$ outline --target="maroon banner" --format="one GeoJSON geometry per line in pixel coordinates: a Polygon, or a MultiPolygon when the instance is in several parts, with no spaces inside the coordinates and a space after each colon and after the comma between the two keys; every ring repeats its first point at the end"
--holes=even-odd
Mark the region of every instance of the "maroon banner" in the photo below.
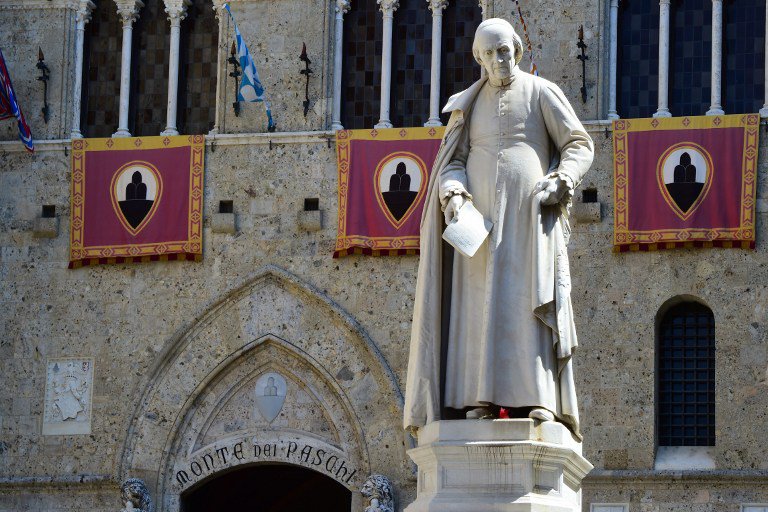
{"type": "Polygon", "coordinates": [[[334,258],[351,254],[384,255],[418,254],[420,221],[430,173],[444,130],[440,128],[420,128],[369,130],[344,130],[337,132],[337,144],[339,191],[338,232],[334,258]]]}
{"type": "Polygon", "coordinates": [[[138,262],[174,259],[180,260],[193,259],[199,261],[202,256],[202,197],[204,154],[204,136],[180,136],[106,139],[81,139],[73,141],[70,252],[70,268],[107,263],[138,262]]]}
{"type": "Polygon", "coordinates": [[[614,121],[614,156],[615,200],[614,251],[668,249],[676,247],[731,247],[754,248],[755,236],[755,198],[759,116],[755,114],[624,120],[614,121]]]}

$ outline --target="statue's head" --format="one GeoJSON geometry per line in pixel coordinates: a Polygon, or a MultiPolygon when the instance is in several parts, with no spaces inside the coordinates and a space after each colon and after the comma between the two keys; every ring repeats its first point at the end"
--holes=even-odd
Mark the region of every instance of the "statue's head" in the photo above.
{"type": "Polygon", "coordinates": [[[511,24],[502,18],[492,18],[482,22],[477,28],[473,44],[473,54],[476,60],[485,70],[491,80],[495,82],[506,82],[511,75],[513,70],[523,57],[524,50],[521,38],[517,34],[511,24]]]}

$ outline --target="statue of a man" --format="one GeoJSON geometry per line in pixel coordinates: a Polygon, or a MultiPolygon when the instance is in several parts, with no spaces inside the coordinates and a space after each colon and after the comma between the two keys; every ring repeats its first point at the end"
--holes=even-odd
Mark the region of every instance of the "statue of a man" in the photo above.
{"type": "Polygon", "coordinates": [[[441,346],[447,342],[443,406],[466,411],[467,418],[482,417],[503,407],[512,412],[509,416],[561,421],[580,437],[571,357],[577,345],[570,298],[570,281],[566,244],[569,231],[566,212],[574,190],[591,165],[594,151],[592,141],[560,89],[549,81],[521,71],[517,65],[523,56],[522,41],[508,22],[500,18],[482,21],[475,34],[473,53],[486,75],[469,88],[451,97],[442,111],[452,113],[431,176],[421,226],[421,247],[406,389],[404,426],[411,430],[441,418],[441,346]],[[472,258],[454,254],[452,266],[444,265],[441,247],[441,232],[467,201],[494,224],[488,237],[472,258]]]}

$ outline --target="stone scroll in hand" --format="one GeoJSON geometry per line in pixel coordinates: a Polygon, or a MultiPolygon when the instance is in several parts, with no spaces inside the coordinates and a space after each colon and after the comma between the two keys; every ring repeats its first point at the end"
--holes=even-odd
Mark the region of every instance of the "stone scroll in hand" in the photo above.
{"type": "Polygon", "coordinates": [[[472,258],[483,242],[488,236],[493,226],[492,222],[484,218],[482,214],[474,207],[471,201],[467,201],[458,211],[443,233],[442,238],[464,256],[472,258]]]}

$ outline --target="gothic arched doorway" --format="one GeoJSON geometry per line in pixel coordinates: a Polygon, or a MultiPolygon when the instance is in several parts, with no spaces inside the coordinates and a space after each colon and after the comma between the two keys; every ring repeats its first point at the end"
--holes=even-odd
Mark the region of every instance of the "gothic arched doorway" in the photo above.
{"type": "Polygon", "coordinates": [[[332,512],[347,511],[351,509],[351,492],[338,482],[318,472],[298,466],[274,464],[250,466],[220,474],[181,495],[181,511],[186,512],[202,512],[250,510],[257,510],[261,512],[305,512],[310,509],[314,512],[332,512]]]}

